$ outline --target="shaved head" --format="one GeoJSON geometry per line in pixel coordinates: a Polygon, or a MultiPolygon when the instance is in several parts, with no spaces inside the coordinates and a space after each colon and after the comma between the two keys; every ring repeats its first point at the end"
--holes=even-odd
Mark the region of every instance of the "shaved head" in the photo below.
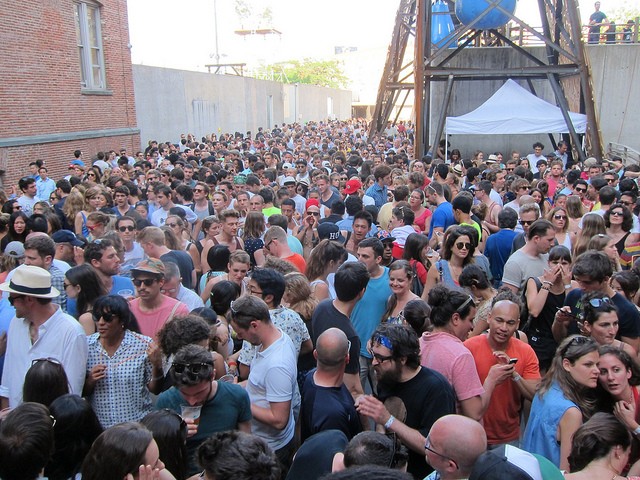
{"type": "Polygon", "coordinates": [[[433,425],[429,433],[429,439],[434,449],[443,455],[455,461],[459,468],[461,477],[467,478],[477,459],[487,448],[487,438],[484,429],[480,423],[462,415],[446,415],[437,420],[433,425]]]}
{"type": "Polygon", "coordinates": [[[338,366],[342,367],[349,350],[349,343],[346,334],[341,330],[337,328],[329,328],[320,335],[317,340],[315,355],[318,362],[318,367],[332,368],[338,366]]]}

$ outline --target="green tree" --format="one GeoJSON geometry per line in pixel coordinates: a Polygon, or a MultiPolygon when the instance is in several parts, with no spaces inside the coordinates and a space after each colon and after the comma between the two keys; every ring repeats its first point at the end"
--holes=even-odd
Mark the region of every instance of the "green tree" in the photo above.
{"type": "Polygon", "coordinates": [[[325,87],[336,88],[345,88],[349,81],[343,70],[342,62],[335,60],[316,60],[309,58],[287,62],[283,66],[286,79],[288,83],[296,83],[311,84],[325,87]]]}

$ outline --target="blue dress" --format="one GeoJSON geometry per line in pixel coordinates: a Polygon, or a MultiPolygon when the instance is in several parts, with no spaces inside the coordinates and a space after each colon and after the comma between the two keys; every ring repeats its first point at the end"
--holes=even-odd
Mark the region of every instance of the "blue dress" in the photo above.
{"type": "Polygon", "coordinates": [[[523,441],[523,449],[531,453],[542,455],[559,467],[560,463],[560,444],[557,439],[558,426],[562,417],[569,408],[579,408],[575,403],[565,397],[559,385],[555,381],[542,397],[536,393],[533,401],[529,420],[526,429],[523,441]]]}

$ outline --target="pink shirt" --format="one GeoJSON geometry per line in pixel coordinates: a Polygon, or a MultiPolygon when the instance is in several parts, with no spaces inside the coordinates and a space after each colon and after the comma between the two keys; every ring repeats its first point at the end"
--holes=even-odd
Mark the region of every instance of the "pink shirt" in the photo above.
{"type": "Polygon", "coordinates": [[[150,312],[145,312],[141,311],[139,297],[130,302],[130,308],[138,323],[142,334],[155,339],[158,332],[166,322],[176,316],[189,314],[189,310],[186,305],[170,297],[163,295],[163,301],[160,307],[154,311],[150,312]]]}
{"type": "Polygon", "coordinates": [[[484,388],[480,381],[472,354],[457,337],[445,332],[424,333],[420,339],[421,365],[434,370],[442,374],[453,387],[458,401],[462,401],[484,393],[484,388]]]}

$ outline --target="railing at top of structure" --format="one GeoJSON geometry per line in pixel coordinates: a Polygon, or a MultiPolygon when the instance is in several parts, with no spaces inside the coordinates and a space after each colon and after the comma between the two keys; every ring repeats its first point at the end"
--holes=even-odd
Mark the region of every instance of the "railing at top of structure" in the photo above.
{"type": "MultiPolygon", "coordinates": [[[[640,16],[630,23],[623,23],[603,25],[600,29],[600,34],[589,34],[592,25],[582,25],[583,38],[584,44],[640,44],[640,16]]],[[[520,46],[540,46],[545,44],[538,37],[516,25],[507,24],[499,29],[502,33],[516,44],[520,46]]],[[[487,36],[479,36],[473,46],[499,46],[500,42],[487,36]]],[[[538,32],[543,34],[542,27],[533,27],[538,32]]]]}
{"type": "Polygon", "coordinates": [[[640,153],[632,148],[618,143],[609,142],[607,145],[607,155],[610,159],[613,156],[617,156],[621,157],[625,165],[634,164],[640,164],[640,153]]]}

